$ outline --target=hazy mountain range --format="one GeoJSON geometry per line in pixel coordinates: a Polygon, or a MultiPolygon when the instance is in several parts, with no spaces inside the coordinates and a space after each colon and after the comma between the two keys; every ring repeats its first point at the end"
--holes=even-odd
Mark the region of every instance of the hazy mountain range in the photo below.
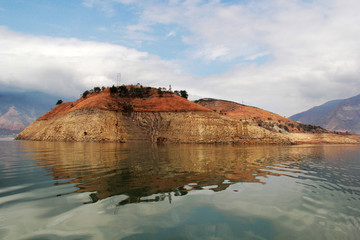
{"type": "Polygon", "coordinates": [[[0,135],[13,135],[18,133],[31,123],[54,107],[59,99],[58,97],[39,92],[0,92],[0,135]]]}
{"type": "Polygon", "coordinates": [[[347,99],[335,100],[327,102],[322,105],[314,107],[304,112],[296,114],[290,117],[290,119],[306,124],[317,125],[331,131],[341,131],[346,132],[346,131],[355,133],[360,134],[360,95],[358,95],[347,99]]]}

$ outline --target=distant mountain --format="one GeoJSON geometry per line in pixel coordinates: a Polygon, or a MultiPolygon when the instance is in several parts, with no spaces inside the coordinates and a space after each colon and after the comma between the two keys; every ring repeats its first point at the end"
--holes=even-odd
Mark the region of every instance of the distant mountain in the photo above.
{"type": "Polygon", "coordinates": [[[0,135],[12,135],[16,134],[20,132],[34,121],[39,117],[53,108],[56,104],[57,100],[60,98],[55,96],[39,92],[0,92],[0,135]]]}
{"type": "Polygon", "coordinates": [[[341,131],[346,132],[346,131],[355,133],[360,134],[360,95],[358,95],[347,99],[330,101],[324,104],[310,109],[304,112],[296,114],[290,117],[292,120],[307,124],[317,125],[331,131],[341,131]]]}

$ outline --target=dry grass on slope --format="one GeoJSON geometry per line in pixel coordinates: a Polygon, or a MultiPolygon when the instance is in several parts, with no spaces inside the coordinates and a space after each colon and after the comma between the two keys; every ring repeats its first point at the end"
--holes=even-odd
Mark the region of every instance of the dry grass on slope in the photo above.
{"type": "Polygon", "coordinates": [[[260,126],[272,131],[281,132],[299,133],[310,132],[326,132],[326,130],[316,126],[306,125],[299,123],[279,115],[262,109],[233,102],[224,100],[211,99],[207,98],[208,99],[201,99],[194,102],[209,109],[222,115],[225,115],[230,118],[241,121],[246,121],[254,125],[260,126]]]}

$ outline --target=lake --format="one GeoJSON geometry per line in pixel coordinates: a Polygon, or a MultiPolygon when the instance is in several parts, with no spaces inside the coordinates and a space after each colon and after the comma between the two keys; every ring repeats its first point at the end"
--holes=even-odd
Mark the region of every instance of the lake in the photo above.
{"type": "Polygon", "coordinates": [[[58,143],[15,141],[0,141],[0,239],[343,239],[360,239],[360,145],[331,145],[267,146],[166,144],[158,145],[143,143],[120,144],[110,143],[58,143]]]}

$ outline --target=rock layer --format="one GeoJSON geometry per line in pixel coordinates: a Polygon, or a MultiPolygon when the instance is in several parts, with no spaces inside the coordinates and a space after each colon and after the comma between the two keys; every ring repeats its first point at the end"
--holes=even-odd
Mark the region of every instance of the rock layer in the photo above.
{"type": "Polygon", "coordinates": [[[265,129],[222,117],[215,113],[198,111],[182,112],[134,112],[127,114],[121,112],[98,109],[81,109],[65,114],[58,115],[46,120],[37,120],[18,135],[17,140],[58,141],[84,141],[117,142],[146,141],[159,142],[196,143],[264,143],[291,144],[289,138],[283,135],[271,132],[265,129]]]}

